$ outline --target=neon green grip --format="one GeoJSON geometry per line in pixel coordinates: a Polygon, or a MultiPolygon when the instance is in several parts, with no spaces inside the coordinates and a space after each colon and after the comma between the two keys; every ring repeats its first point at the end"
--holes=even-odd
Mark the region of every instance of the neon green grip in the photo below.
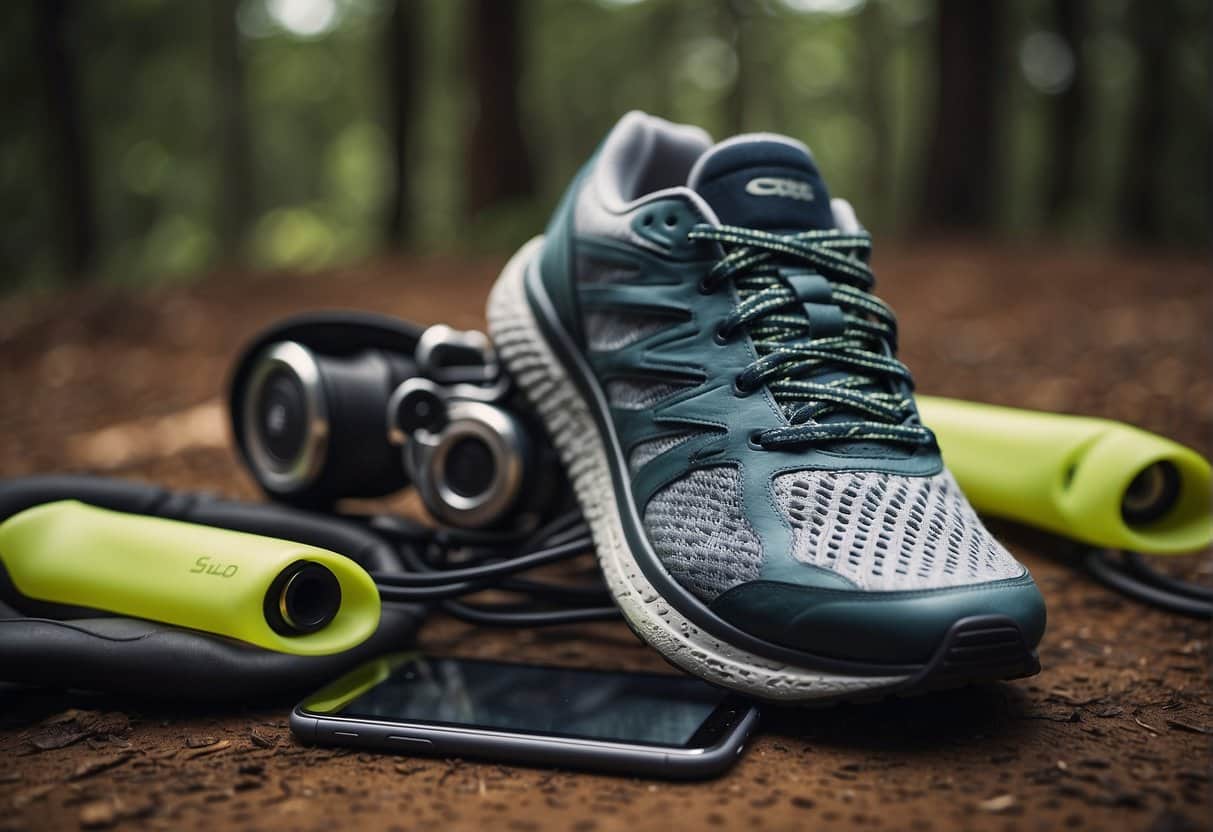
{"type": "Polygon", "coordinates": [[[51,603],[88,607],[226,636],[275,651],[301,655],[333,654],[352,648],[370,636],[378,626],[381,599],[369,575],[354,561],[329,551],[289,541],[184,522],[102,509],[67,499],[27,509],[0,523],[0,558],[16,590],[28,598],[51,603]]]}
{"type": "Polygon", "coordinates": [[[1203,549],[1213,540],[1213,515],[1210,464],[1199,454],[1170,440],[1124,424],[1102,419],[1051,414],[919,395],[917,399],[923,422],[936,433],[945,461],[977,511],[1012,519],[1092,544],[1155,554],[1176,554],[1203,549]]]}

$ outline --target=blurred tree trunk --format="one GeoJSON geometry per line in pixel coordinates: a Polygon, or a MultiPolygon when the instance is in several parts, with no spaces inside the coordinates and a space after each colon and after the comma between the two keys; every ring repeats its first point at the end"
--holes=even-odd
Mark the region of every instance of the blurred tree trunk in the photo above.
{"type": "Polygon", "coordinates": [[[891,146],[892,130],[887,99],[886,58],[890,50],[885,24],[883,4],[869,1],[859,16],[859,38],[862,50],[862,64],[860,75],[865,105],[865,115],[871,135],[871,159],[865,184],[868,203],[861,218],[868,227],[881,228],[888,219],[893,192],[891,146]]]}
{"type": "Polygon", "coordinates": [[[410,219],[411,183],[409,156],[411,145],[411,125],[416,96],[416,78],[418,74],[416,45],[420,17],[416,0],[393,0],[384,32],[387,102],[393,170],[393,175],[385,213],[383,238],[387,247],[398,250],[404,246],[412,231],[410,219]]]}
{"type": "Polygon", "coordinates": [[[1137,92],[1131,116],[1126,154],[1120,166],[1122,181],[1118,207],[1121,229],[1126,236],[1145,242],[1157,240],[1162,234],[1161,195],[1156,183],[1165,138],[1169,133],[1167,99],[1168,92],[1168,64],[1170,52],[1169,23],[1174,20],[1174,6],[1169,0],[1159,0],[1152,3],[1136,3],[1129,6],[1128,27],[1135,45],[1140,69],[1137,92]]]}
{"type": "Polygon", "coordinates": [[[722,39],[733,47],[736,61],[736,73],[724,102],[724,124],[726,136],[746,132],[749,101],[753,93],[751,81],[754,75],[752,48],[755,40],[750,0],[722,0],[722,14],[724,30],[722,39]]]}
{"type": "Polygon", "coordinates": [[[519,0],[471,0],[468,24],[468,44],[476,111],[466,147],[467,170],[465,210],[470,217],[501,202],[533,195],[535,187],[530,159],[522,125],[518,92],[522,70],[522,51],[520,47],[520,15],[522,4],[519,0]]]}
{"type": "Polygon", "coordinates": [[[46,105],[48,168],[55,187],[56,224],[61,231],[61,257],[65,273],[71,279],[84,279],[95,265],[97,241],[96,219],[87,124],[79,100],[76,59],[69,42],[77,6],[72,0],[33,0],[36,40],[46,105]]]}
{"type": "Polygon", "coordinates": [[[930,227],[981,228],[992,222],[995,192],[995,160],[1000,84],[999,72],[1003,7],[1000,3],[968,0],[941,0],[938,10],[936,39],[937,103],[923,186],[922,223],[930,227]]]}
{"type": "Polygon", "coordinates": [[[251,220],[255,215],[254,169],[250,146],[244,61],[236,15],[241,0],[215,0],[212,6],[212,69],[218,119],[218,137],[221,150],[221,167],[218,227],[224,258],[229,261],[239,261],[243,257],[251,220]]]}
{"type": "Polygon", "coordinates": [[[1087,24],[1086,0],[1053,0],[1054,15],[1058,33],[1069,48],[1074,58],[1074,74],[1068,87],[1053,100],[1051,148],[1047,156],[1050,168],[1047,174],[1046,213],[1052,224],[1058,223],[1074,196],[1078,179],[1078,171],[1082,158],[1081,133],[1087,110],[1087,99],[1084,74],[1082,70],[1082,41],[1087,24]]]}
{"type": "Polygon", "coordinates": [[[651,19],[646,33],[652,37],[640,46],[653,62],[657,77],[651,79],[656,85],[658,103],[654,114],[676,121],[677,94],[675,80],[678,56],[675,49],[670,48],[671,42],[676,42],[680,31],[684,4],[675,0],[652,4],[651,19]]]}

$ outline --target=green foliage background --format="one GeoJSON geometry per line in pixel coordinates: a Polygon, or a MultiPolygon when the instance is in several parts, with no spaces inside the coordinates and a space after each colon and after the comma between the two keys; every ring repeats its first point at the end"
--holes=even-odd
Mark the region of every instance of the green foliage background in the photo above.
{"type": "MultiPolygon", "coordinates": [[[[914,232],[923,188],[923,160],[934,110],[936,3],[928,0],[531,0],[522,4],[520,93],[524,129],[537,178],[534,198],[504,201],[471,217],[462,209],[465,138],[474,108],[467,70],[466,2],[415,0],[416,100],[411,128],[408,249],[420,252],[505,251],[537,230],[570,175],[622,112],[636,108],[703,125],[719,137],[738,129],[786,131],[811,145],[835,193],[852,199],[864,223],[886,237],[914,232]]],[[[210,4],[180,0],[100,0],[79,5],[68,36],[78,75],[98,235],[95,276],[113,281],[169,281],[231,265],[263,269],[317,268],[376,255],[383,249],[382,217],[393,179],[382,33],[389,5],[377,0],[243,0],[238,8],[255,197],[241,249],[225,252],[218,233],[221,176],[210,4]],[[332,13],[326,26],[311,36],[282,24],[283,4],[293,3],[332,13]]],[[[1086,25],[1068,82],[1082,84],[1088,100],[1076,183],[1059,217],[1049,219],[1043,205],[1057,85],[1065,80],[1065,56],[1048,51],[1055,7],[1045,0],[1006,3],[999,59],[1000,83],[996,221],[982,233],[996,237],[1115,243],[1126,234],[1117,211],[1126,169],[1146,164],[1162,192],[1163,230],[1150,243],[1191,248],[1207,246],[1210,227],[1209,4],[1193,0],[1165,3],[1171,33],[1168,89],[1143,89],[1129,1],[1086,2],[1086,25]],[[1131,110],[1142,95],[1165,97],[1163,157],[1135,159],[1128,132],[1131,110]]],[[[0,141],[0,288],[48,284],[64,279],[47,134],[46,97],[36,66],[33,5],[13,3],[0,36],[0,75],[6,110],[0,141]]]]}

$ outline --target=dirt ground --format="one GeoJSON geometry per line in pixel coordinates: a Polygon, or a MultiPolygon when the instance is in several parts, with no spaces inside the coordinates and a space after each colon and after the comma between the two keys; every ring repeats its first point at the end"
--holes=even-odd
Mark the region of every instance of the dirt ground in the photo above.
{"type": "MultiPolygon", "coordinates": [[[[1213,731],[1208,624],[1136,606],[1079,574],[1069,545],[1025,529],[995,522],[992,527],[1032,569],[1049,603],[1049,628],[1040,652],[1044,671],[1032,679],[873,705],[767,712],[761,733],[732,772],[714,782],[682,784],[301,747],[286,730],[287,703],[207,712],[94,694],[0,690],[0,830],[130,827],[172,830],[373,828],[546,830],[791,829],[1204,829],[1210,825],[1210,735],[1213,731]]],[[[312,276],[225,276],[197,285],[138,293],[92,289],[0,301],[0,475],[89,470],[252,498],[256,493],[227,448],[220,395],[226,368],[238,345],[258,328],[290,312],[339,304],[467,327],[482,324],[482,299],[500,261],[425,260],[382,264],[312,276]]],[[[880,292],[900,314],[904,356],[925,392],[1111,417],[1172,436],[1209,455],[1213,448],[1213,276],[1205,262],[1123,253],[1049,252],[939,244],[914,250],[877,249],[880,292]]],[[[484,631],[435,617],[422,634],[433,650],[581,665],[665,670],[665,664],[618,623],[519,633],[484,631]]],[[[1208,581],[1213,574],[1207,555],[1173,560],[1174,570],[1208,581]]]]}

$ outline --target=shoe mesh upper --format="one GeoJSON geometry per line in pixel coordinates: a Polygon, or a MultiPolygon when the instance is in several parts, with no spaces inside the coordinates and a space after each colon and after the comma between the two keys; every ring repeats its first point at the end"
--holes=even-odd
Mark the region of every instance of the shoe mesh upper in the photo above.
{"type": "MultiPolygon", "coordinates": [[[[947,470],[933,477],[909,477],[867,472],[800,471],[781,475],[772,480],[775,500],[793,530],[792,555],[799,561],[841,574],[866,591],[936,589],[1018,577],[1024,569],[987,531],[947,470]]],[[[706,602],[739,583],[757,579],[763,562],[762,543],[744,515],[738,471],[729,465],[695,470],[657,492],[645,507],[644,522],[651,544],[670,574],[706,602]]],[[[648,441],[634,448],[630,462],[635,472],[637,452],[650,458],[687,438],[677,435],[648,441]]]]}
{"type": "Polygon", "coordinates": [[[794,531],[792,554],[797,560],[841,574],[866,590],[912,590],[972,584],[1019,576],[1024,568],[989,534],[947,470],[932,477],[908,477],[866,472],[801,471],[780,475],[773,479],[774,497],[794,531]]]}
{"type": "Polygon", "coordinates": [[[680,444],[698,433],[693,431],[665,435],[643,441],[634,446],[628,456],[629,471],[634,475],[642,467],[650,461],[665,452],[680,444]]]}
{"type": "Polygon", "coordinates": [[[729,465],[694,470],[652,496],[645,509],[644,522],[650,542],[666,568],[679,582],[705,601],[709,601],[731,587],[757,578],[763,561],[761,541],[744,515],[740,495],[740,479],[736,468],[729,465]]]}
{"type": "Polygon", "coordinates": [[[605,392],[611,407],[623,410],[645,410],[686,389],[686,385],[660,380],[644,380],[636,378],[608,380],[605,392]]]}
{"type": "Polygon", "coordinates": [[[597,352],[606,352],[621,349],[665,328],[671,324],[669,316],[636,312],[622,312],[595,310],[586,313],[583,318],[587,343],[590,350],[597,352]]]}
{"type": "Polygon", "coordinates": [[[577,259],[576,271],[578,283],[587,284],[604,284],[627,283],[636,280],[640,273],[639,266],[619,264],[579,255],[577,259]]]}

